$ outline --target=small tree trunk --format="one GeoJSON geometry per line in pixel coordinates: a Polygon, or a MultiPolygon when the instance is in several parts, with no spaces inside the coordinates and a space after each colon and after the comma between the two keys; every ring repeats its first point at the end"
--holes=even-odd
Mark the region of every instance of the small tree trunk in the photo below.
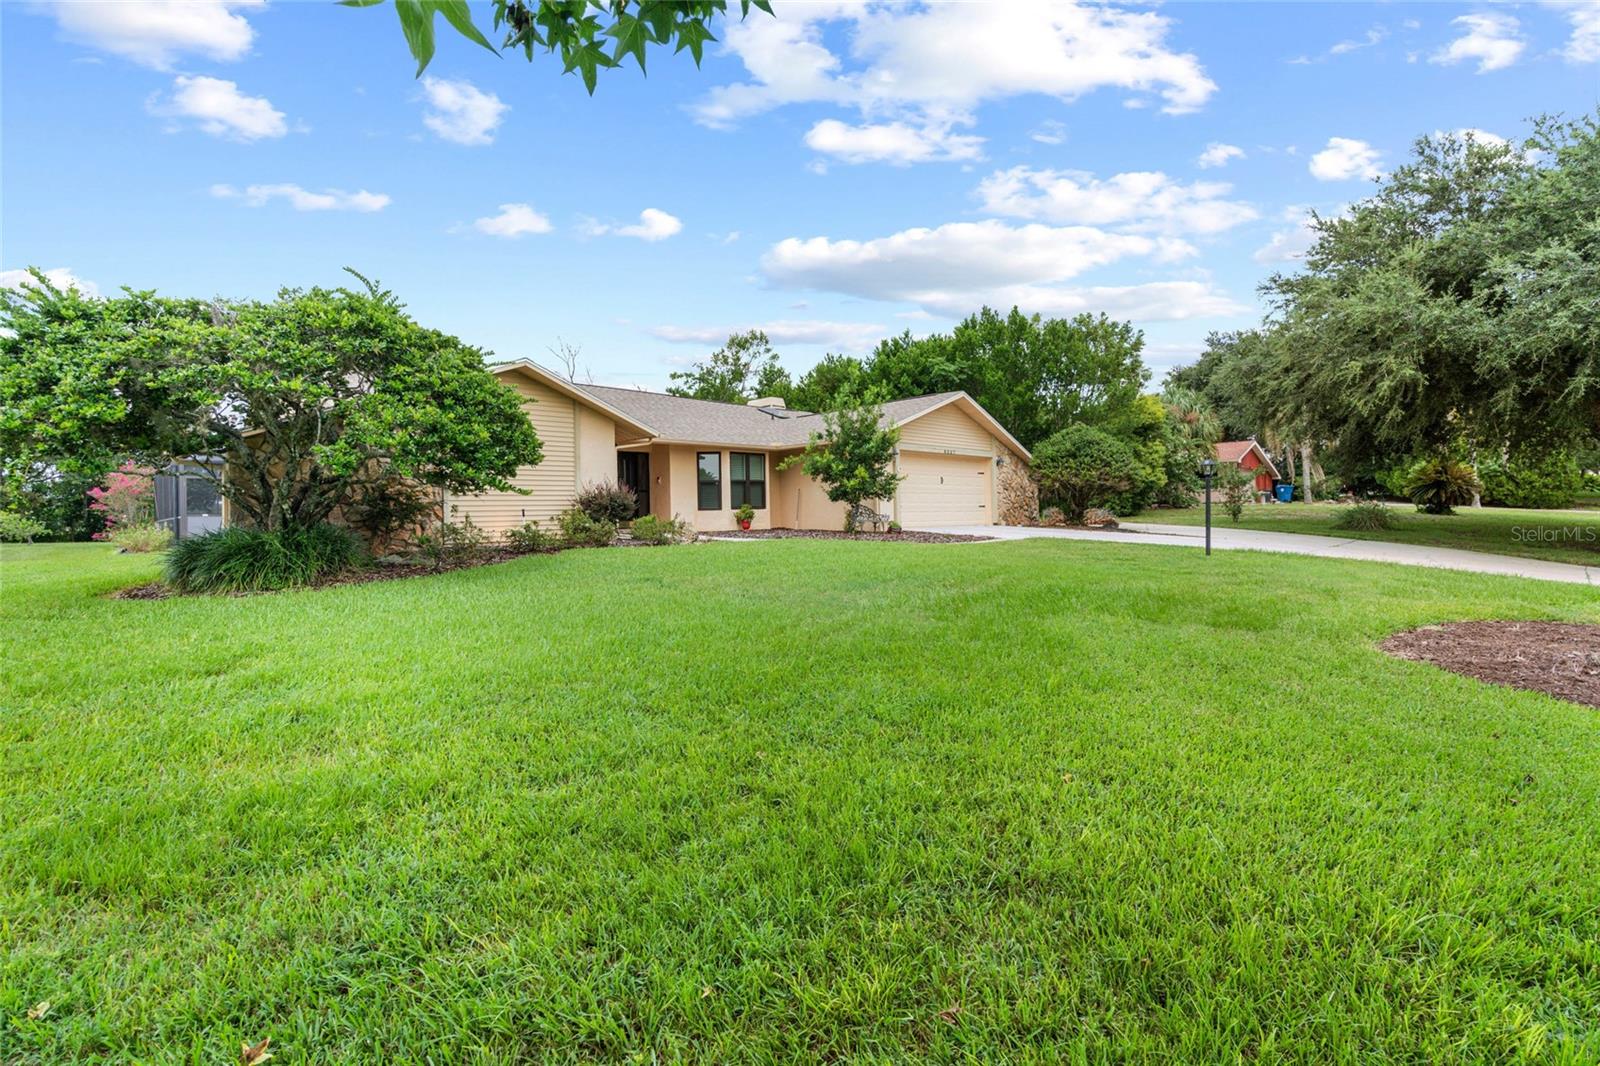
{"type": "Polygon", "coordinates": [[[1307,504],[1315,502],[1313,489],[1311,483],[1311,449],[1309,441],[1304,440],[1300,443],[1301,473],[1304,480],[1303,487],[1303,499],[1307,504]]]}

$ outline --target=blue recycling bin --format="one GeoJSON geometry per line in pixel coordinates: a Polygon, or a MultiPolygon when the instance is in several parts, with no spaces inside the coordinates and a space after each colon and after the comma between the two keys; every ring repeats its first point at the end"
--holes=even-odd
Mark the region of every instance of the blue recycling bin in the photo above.
{"type": "Polygon", "coordinates": [[[1294,487],[1292,483],[1279,482],[1274,488],[1275,497],[1278,502],[1287,503],[1292,502],[1294,487]]]}

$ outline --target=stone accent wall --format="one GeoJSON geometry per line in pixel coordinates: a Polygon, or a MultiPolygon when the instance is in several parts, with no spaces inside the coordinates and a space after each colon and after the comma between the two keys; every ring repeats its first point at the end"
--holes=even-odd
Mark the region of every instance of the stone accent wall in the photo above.
{"type": "Polygon", "coordinates": [[[996,487],[998,502],[998,516],[1000,523],[1008,525],[1037,525],[1039,517],[1039,502],[1038,489],[1024,459],[1002,446],[999,454],[1004,461],[998,468],[996,487]]]}

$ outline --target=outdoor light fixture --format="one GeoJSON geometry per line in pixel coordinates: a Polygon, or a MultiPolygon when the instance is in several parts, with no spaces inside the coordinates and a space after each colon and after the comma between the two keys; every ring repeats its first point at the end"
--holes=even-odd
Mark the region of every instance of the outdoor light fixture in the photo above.
{"type": "Polygon", "coordinates": [[[1204,482],[1205,490],[1205,552],[1208,557],[1211,553],[1211,520],[1212,484],[1216,470],[1216,460],[1208,457],[1201,462],[1199,473],[1204,482]]]}

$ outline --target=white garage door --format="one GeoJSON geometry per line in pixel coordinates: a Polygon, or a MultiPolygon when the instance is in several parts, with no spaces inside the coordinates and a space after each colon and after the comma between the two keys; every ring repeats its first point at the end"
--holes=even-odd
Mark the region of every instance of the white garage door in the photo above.
{"type": "Polygon", "coordinates": [[[905,476],[899,487],[900,501],[900,522],[907,530],[939,526],[991,524],[991,459],[979,457],[903,452],[900,458],[900,473],[905,476]]]}

